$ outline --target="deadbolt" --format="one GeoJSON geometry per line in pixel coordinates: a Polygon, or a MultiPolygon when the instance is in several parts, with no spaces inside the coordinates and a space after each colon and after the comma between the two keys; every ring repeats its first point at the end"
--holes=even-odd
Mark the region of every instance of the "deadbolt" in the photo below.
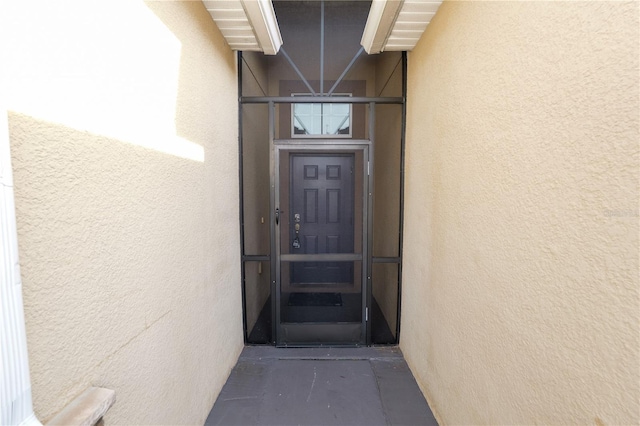
{"type": "Polygon", "coordinates": [[[295,213],[294,216],[294,220],[295,224],[294,226],[295,232],[295,236],[293,240],[292,245],[294,249],[300,249],[301,247],[299,236],[300,227],[300,223],[301,217],[299,213],[295,213]]]}

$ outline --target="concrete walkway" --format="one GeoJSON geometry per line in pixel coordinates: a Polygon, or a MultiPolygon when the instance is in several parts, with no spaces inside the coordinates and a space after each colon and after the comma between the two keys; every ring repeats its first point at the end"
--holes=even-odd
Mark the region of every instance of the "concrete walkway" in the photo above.
{"type": "Polygon", "coordinates": [[[428,425],[438,426],[399,349],[395,347],[353,348],[278,348],[267,346],[256,346],[245,348],[217,400],[206,421],[206,425],[428,425]]]}

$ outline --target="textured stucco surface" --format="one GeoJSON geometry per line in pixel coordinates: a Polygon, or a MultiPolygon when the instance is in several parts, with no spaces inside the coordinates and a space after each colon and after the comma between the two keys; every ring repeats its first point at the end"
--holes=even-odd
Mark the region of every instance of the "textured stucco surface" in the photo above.
{"type": "Polygon", "coordinates": [[[106,424],[202,424],[242,349],[242,333],[238,225],[237,104],[235,59],[201,2],[40,2],[29,6],[10,1],[7,33],[11,43],[9,123],[14,172],[18,235],[23,281],[27,333],[35,413],[45,422],[89,385],[114,389],[118,400],[105,417],[106,424]]]}
{"type": "Polygon", "coordinates": [[[640,423],[640,322],[638,245],[639,149],[639,3],[632,2],[445,2],[409,58],[405,246],[401,348],[441,424],[588,424],[624,425],[640,423]]]}

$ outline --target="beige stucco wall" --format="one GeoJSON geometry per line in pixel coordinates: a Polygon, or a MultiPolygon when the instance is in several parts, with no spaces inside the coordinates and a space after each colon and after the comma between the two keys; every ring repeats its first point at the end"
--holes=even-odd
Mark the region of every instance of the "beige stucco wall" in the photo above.
{"type": "Polygon", "coordinates": [[[237,93],[235,58],[200,1],[154,2],[129,1],[99,2],[65,1],[28,3],[17,1],[3,2],[7,12],[1,28],[7,44],[9,87],[9,121],[27,332],[35,413],[45,422],[88,386],[114,388],[118,400],[105,417],[106,424],[202,424],[242,347],[242,334],[238,224],[237,93]]]}
{"type": "Polygon", "coordinates": [[[442,424],[638,424],[640,420],[640,387],[639,218],[639,3],[628,2],[445,2],[409,58],[406,204],[401,347],[423,391],[442,424]]]}

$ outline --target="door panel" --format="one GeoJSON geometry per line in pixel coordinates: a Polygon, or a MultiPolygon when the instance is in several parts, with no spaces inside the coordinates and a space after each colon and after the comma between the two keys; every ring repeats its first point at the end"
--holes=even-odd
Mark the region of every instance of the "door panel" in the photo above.
{"type": "MultiPolygon", "coordinates": [[[[354,249],[354,182],[353,175],[355,154],[291,154],[290,159],[290,176],[289,241],[292,254],[352,253],[354,249]]],[[[322,262],[291,263],[291,284],[301,286],[347,283],[353,282],[352,263],[322,262]]]]}

